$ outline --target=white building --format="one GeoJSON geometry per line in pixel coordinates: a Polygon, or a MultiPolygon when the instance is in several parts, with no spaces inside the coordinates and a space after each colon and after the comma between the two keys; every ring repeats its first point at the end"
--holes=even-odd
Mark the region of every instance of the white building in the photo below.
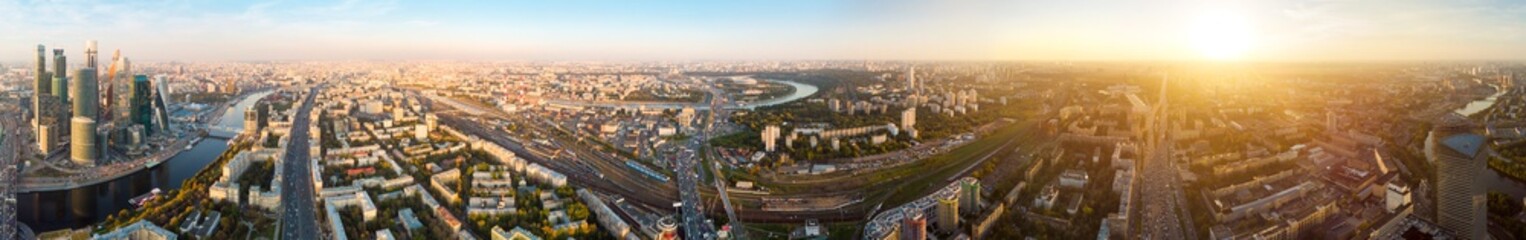
{"type": "Polygon", "coordinates": [[[1397,211],[1400,207],[1411,203],[1411,194],[1409,188],[1396,180],[1386,184],[1387,193],[1385,199],[1385,208],[1388,212],[1393,213],[1397,211]]]}
{"type": "Polygon", "coordinates": [[[766,126],[760,134],[762,142],[763,142],[765,151],[771,152],[776,149],[777,141],[780,136],[780,130],[778,126],[766,126]]]}
{"type": "Polygon", "coordinates": [[[1071,169],[1073,170],[1067,170],[1061,174],[1060,179],[1060,186],[1066,188],[1082,188],[1089,182],[1089,178],[1088,174],[1083,171],[1077,170],[1071,169]]]}

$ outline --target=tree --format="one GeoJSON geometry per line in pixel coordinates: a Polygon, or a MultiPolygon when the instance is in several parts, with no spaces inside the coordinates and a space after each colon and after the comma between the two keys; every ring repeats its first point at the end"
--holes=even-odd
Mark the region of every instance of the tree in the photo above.
{"type": "Polygon", "coordinates": [[[574,203],[568,205],[567,210],[569,217],[576,221],[583,220],[587,219],[590,213],[588,208],[584,205],[580,203],[574,203]]]}

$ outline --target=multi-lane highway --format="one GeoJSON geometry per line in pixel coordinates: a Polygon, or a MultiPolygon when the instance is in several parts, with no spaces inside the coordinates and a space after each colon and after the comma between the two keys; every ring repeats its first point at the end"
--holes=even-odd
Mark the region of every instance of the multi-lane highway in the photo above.
{"type": "Polygon", "coordinates": [[[1151,133],[1146,136],[1144,147],[1144,159],[1135,178],[1136,191],[1131,191],[1131,201],[1138,206],[1130,209],[1129,218],[1134,226],[1136,239],[1196,239],[1195,228],[1191,220],[1182,216],[1190,216],[1186,209],[1185,200],[1177,169],[1172,160],[1173,142],[1169,129],[1169,109],[1165,99],[1165,89],[1162,89],[1160,99],[1152,116],[1151,133]]]}
{"type": "MultiPolygon", "coordinates": [[[[310,166],[312,159],[310,155],[310,127],[312,103],[320,87],[312,87],[293,119],[289,142],[286,149],[283,175],[284,187],[283,185],[280,219],[281,239],[320,239],[322,235],[318,227],[316,204],[310,166]]],[[[335,231],[343,231],[341,228],[335,231]]]]}

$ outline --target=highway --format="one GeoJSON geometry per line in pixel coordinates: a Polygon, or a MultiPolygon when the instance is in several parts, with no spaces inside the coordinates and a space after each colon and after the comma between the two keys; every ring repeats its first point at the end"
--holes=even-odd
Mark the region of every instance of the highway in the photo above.
{"type": "Polygon", "coordinates": [[[1131,191],[1131,200],[1137,207],[1130,207],[1129,218],[1135,232],[1134,237],[1140,239],[1196,239],[1195,229],[1185,204],[1185,198],[1177,169],[1172,160],[1173,142],[1169,130],[1169,109],[1165,99],[1164,78],[1160,97],[1152,117],[1151,132],[1146,137],[1144,147],[1144,158],[1134,181],[1138,187],[1135,191],[1131,191]]]}
{"type": "Polygon", "coordinates": [[[322,235],[319,226],[312,179],[310,166],[312,159],[310,155],[310,128],[312,104],[318,91],[321,86],[311,88],[306,98],[294,117],[285,156],[283,177],[284,181],[280,211],[280,224],[281,238],[288,239],[321,239],[322,235]]]}

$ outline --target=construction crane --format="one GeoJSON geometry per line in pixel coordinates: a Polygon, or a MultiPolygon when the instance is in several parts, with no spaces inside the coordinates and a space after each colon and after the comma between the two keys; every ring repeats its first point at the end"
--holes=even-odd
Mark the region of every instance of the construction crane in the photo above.
{"type": "Polygon", "coordinates": [[[117,76],[117,67],[121,62],[120,49],[114,50],[112,58],[113,60],[111,64],[108,68],[108,73],[106,77],[106,84],[107,88],[106,92],[105,111],[102,111],[103,116],[100,116],[103,122],[111,122],[114,116],[113,109],[116,104],[115,102],[117,97],[114,93],[114,89],[116,85],[115,77],[117,76]]]}

